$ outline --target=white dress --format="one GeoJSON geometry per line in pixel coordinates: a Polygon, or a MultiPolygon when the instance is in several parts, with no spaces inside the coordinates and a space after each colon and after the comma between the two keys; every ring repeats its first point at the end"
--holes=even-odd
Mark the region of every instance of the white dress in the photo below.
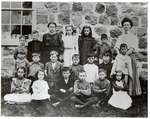
{"type": "Polygon", "coordinates": [[[87,76],[86,81],[92,83],[97,80],[99,76],[98,75],[98,66],[97,66],[94,64],[86,64],[83,66],[87,76]]]}
{"type": "Polygon", "coordinates": [[[62,39],[64,43],[64,56],[63,54],[64,62],[64,66],[68,66],[72,65],[72,55],[74,54],[78,54],[79,53],[78,48],[78,36],[64,36],[66,35],[62,36],[62,39]]]}
{"type": "MultiPolygon", "coordinates": [[[[131,98],[126,91],[121,91],[123,90],[117,91],[116,92],[113,88],[113,94],[109,100],[108,103],[113,106],[117,108],[119,108],[125,110],[129,108],[130,106],[131,108],[132,103],[132,99],[131,98]]],[[[123,87],[123,82],[122,81],[118,82],[120,81],[116,81],[116,84],[119,86],[123,87]]]]}
{"type": "Polygon", "coordinates": [[[34,100],[40,100],[49,99],[50,97],[50,95],[48,93],[49,88],[48,83],[44,80],[38,80],[34,82],[32,86],[33,94],[31,96],[33,101],[34,100]]]}

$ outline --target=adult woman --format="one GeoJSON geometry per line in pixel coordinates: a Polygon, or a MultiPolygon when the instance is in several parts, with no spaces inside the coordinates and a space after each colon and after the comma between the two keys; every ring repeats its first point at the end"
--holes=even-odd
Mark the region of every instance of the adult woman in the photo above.
{"type": "Polygon", "coordinates": [[[62,39],[61,34],[56,32],[56,27],[57,27],[56,23],[52,22],[48,23],[48,25],[49,33],[44,34],[43,37],[43,46],[42,50],[43,50],[42,62],[45,63],[49,61],[49,57],[50,51],[54,50],[58,52],[60,56],[61,54],[62,56],[64,49],[64,47],[62,39]]]}
{"type": "Polygon", "coordinates": [[[141,93],[141,88],[139,79],[139,75],[137,70],[137,66],[136,62],[135,53],[137,51],[138,47],[138,40],[137,36],[136,36],[130,32],[130,28],[131,29],[133,25],[132,21],[128,18],[124,18],[121,23],[122,26],[124,30],[124,32],[119,38],[116,43],[116,46],[115,46],[117,49],[119,54],[119,52],[118,47],[119,49],[120,45],[120,44],[124,43],[128,45],[129,51],[128,49],[127,56],[128,54],[131,58],[132,63],[132,67],[133,73],[132,78],[133,79],[129,80],[129,94],[132,95],[140,95],[141,93]]]}

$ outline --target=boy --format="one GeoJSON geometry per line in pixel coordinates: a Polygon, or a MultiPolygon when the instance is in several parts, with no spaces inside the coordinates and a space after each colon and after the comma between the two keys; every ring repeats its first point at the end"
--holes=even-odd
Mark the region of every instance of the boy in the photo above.
{"type": "MultiPolygon", "coordinates": [[[[26,60],[26,55],[25,51],[19,51],[16,56],[15,65],[15,72],[16,74],[16,70],[20,67],[24,67],[26,70],[27,71],[27,70],[29,66],[29,63],[27,59],[26,60]]],[[[27,75],[27,73],[28,72],[26,72],[26,77],[27,75]]]]}
{"type": "Polygon", "coordinates": [[[97,48],[97,52],[96,55],[97,53],[96,57],[97,56],[99,60],[98,62],[100,62],[97,64],[101,64],[102,63],[102,59],[103,53],[108,51],[111,52],[111,49],[109,44],[108,43],[108,38],[106,34],[102,34],[101,37],[101,45],[98,45],[97,48]]]}
{"type": "Polygon", "coordinates": [[[55,88],[56,88],[56,84],[61,78],[61,71],[63,66],[62,63],[61,64],[58,60],[58,52],[54,51],[51,51],[50,54],[50,62],[47,62],[45,66],[45,73],[47,77],[47,79],[50,89],[55,88]]]}
{"type": "Polygon", "coordinates": [[[100,104],[106,103],[108,100],[110,96],[111,87],[110,82],[111,81],[107,80],[106,75],[106,71],[104,69],[100,69],[99,72],[99,79],[95,81],[93,87],[92,88],[93,96],[97,97],[99,101],[98,100],[97,106],[100,104]]]}
{"type": "Polygon", "coordinates": [[[105,70],[106,70],[107,74],[107,76],[106,76],[108,80],[110,79],[110,75],[112,67],[111,58],[111,53],[109,52],[105,52],[102,57],[103,61],[103,63],[101,64],[99,64],[99,69],[101,69],[101,68],[105,70]]]}
{"type": "Polygon", "coordinates": [[[15,49],[14,53],[14,57],[15,61],[17,58],[18,52],[25,52],[25,57],[27,53],[26,41],[25,36],[21,36],[20,35],[19,40],[20,45],[15,49]]]}
{"type": "Polygon", "coordinates": [[[87,74],[86,81],[92,83],[96,80],[98,79],[98,65],[97,67],[94,63],[94,55],[92,54],[88,54],[88,60],[87,58],[88,62],[88,63],[83,66],[86,73],[87,74]]]}
{"type": "Polygon", "coordinates": [[[79,54],[74,54],[72,57],[73,64],[71,65],[70,69],[71,73],[71,77],[75,80],[77,80],[79,77],[78,78],[79,74],[78,73],[83,70],[84,70],[83,66],[79,64],[80,60],[80,58],[79,54]]]}
{"type": "Polygon", "coordinates": [[[57,91],[53,94],[52,94],[51,99],[53,102],[53,100],[57,102],[53,103],[53,106],[57,106],[70,98],[73,93],[74,80],[72,78],[71,80],[70,74],[71,76],[69,67],[63,67],[62,70],[62,79],[58,81],[56,85],[57,87],[57,91]]]}
{"type": "Polygon", "coordinates": [[[71,97],[71,100],[75,103],[75,107],[78,108],[83,108],[93,104],[97,102],[97,98],[93,97],[91,97],[91,88],[90,83],[85,80],[86,78],[86,72],[84,71],[80,71],[79,74],[79,79],[75,81],[74,86],[74,96],[71,97]]]}
{"type": "Polygon", "coordinates": [[[31,63],[32,59],[32,53],[36,53],[35,52],[40,54],[41,55],[42,48],[41,50],[42,46],[42,42],[40,41],[39,40],[39,32],[35,30],[32,32],[32,42],[31,40],[28,44],[27,50],[28,48],[27,57],[27,58],[31,63]]]}
{"type": "Polygon", "coordinates": [[[24,75],[25,77],[26,69],[23,67],[19,67],[17,70],[17,77],[13,78],[12,79],[11,88],[11,92],[10,94],[6,94],[4,97],[4,100],[8,102],[7,103],[11,104],[15,104],[15,103],[19,104],[21,103],[30,102],[31,100],[31,95],[29,93],[29,89],[31,82],[30,80],[25,78],[24,75]]]}

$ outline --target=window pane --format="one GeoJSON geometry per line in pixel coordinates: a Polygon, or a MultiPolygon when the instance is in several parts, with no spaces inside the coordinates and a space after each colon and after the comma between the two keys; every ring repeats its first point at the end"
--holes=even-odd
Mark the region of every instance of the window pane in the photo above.
{"type": "Polygon", "coordinates": [[[32,2],[23,2],[23,8],[32,8],[32,2]]]}
{"type": "Polygon", "coordinates": [[[19,25],[14,25],[12,26],[11,27],[11,35],[16,34],[21,34],[21,26],[19,25]]]}
{"type": "Polygon", "coordinates": [[[11,8],[21,8],[21,2],[11,2],[11,8]]]}
{"type": "Polygon", "coordinates": [[[21,11],[14,10],[16,11],[11,11],[11,23],[13,24],[17,24],[15,25],[21,24],[21,11]]]}
{"type": "Polygon", "coordinates": [[[2,8],[10,8],[10,2],[2,2],[2,8]]]}
{"type": "Polygon", "coordinates": [[[23,11],[23,15],[22,22],[24,24],[32,24],[32,11],[23,11]]]}
{"type": "Polygon", "coordinates": [[[2,39],[10,39],[10,25],[2,25],[2,39]]]}
{"type": "Polygon", "coordinates": [[[10,24],[10,11],[2,11],[2,24],[10,24]]]}
{"type": "Polygon", "coordinates": [[[22,35],[26,35],[31,34],[32,28],[32,26],[22,26],[22,35]]]}

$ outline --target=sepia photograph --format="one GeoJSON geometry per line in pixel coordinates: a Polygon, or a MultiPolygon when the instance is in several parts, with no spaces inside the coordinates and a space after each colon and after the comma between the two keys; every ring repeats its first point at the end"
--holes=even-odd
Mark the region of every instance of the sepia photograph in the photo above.
{"type": "Polygon", "coordinates": [[[6,117],[130,117],[137,117],[148,118],[148,32],[148,2],[105,2],[101,1],[85,2],[76,1],[78,2],[48,1],[10,1],[3,1],[1,3],[1,116],[6,117]]]}

